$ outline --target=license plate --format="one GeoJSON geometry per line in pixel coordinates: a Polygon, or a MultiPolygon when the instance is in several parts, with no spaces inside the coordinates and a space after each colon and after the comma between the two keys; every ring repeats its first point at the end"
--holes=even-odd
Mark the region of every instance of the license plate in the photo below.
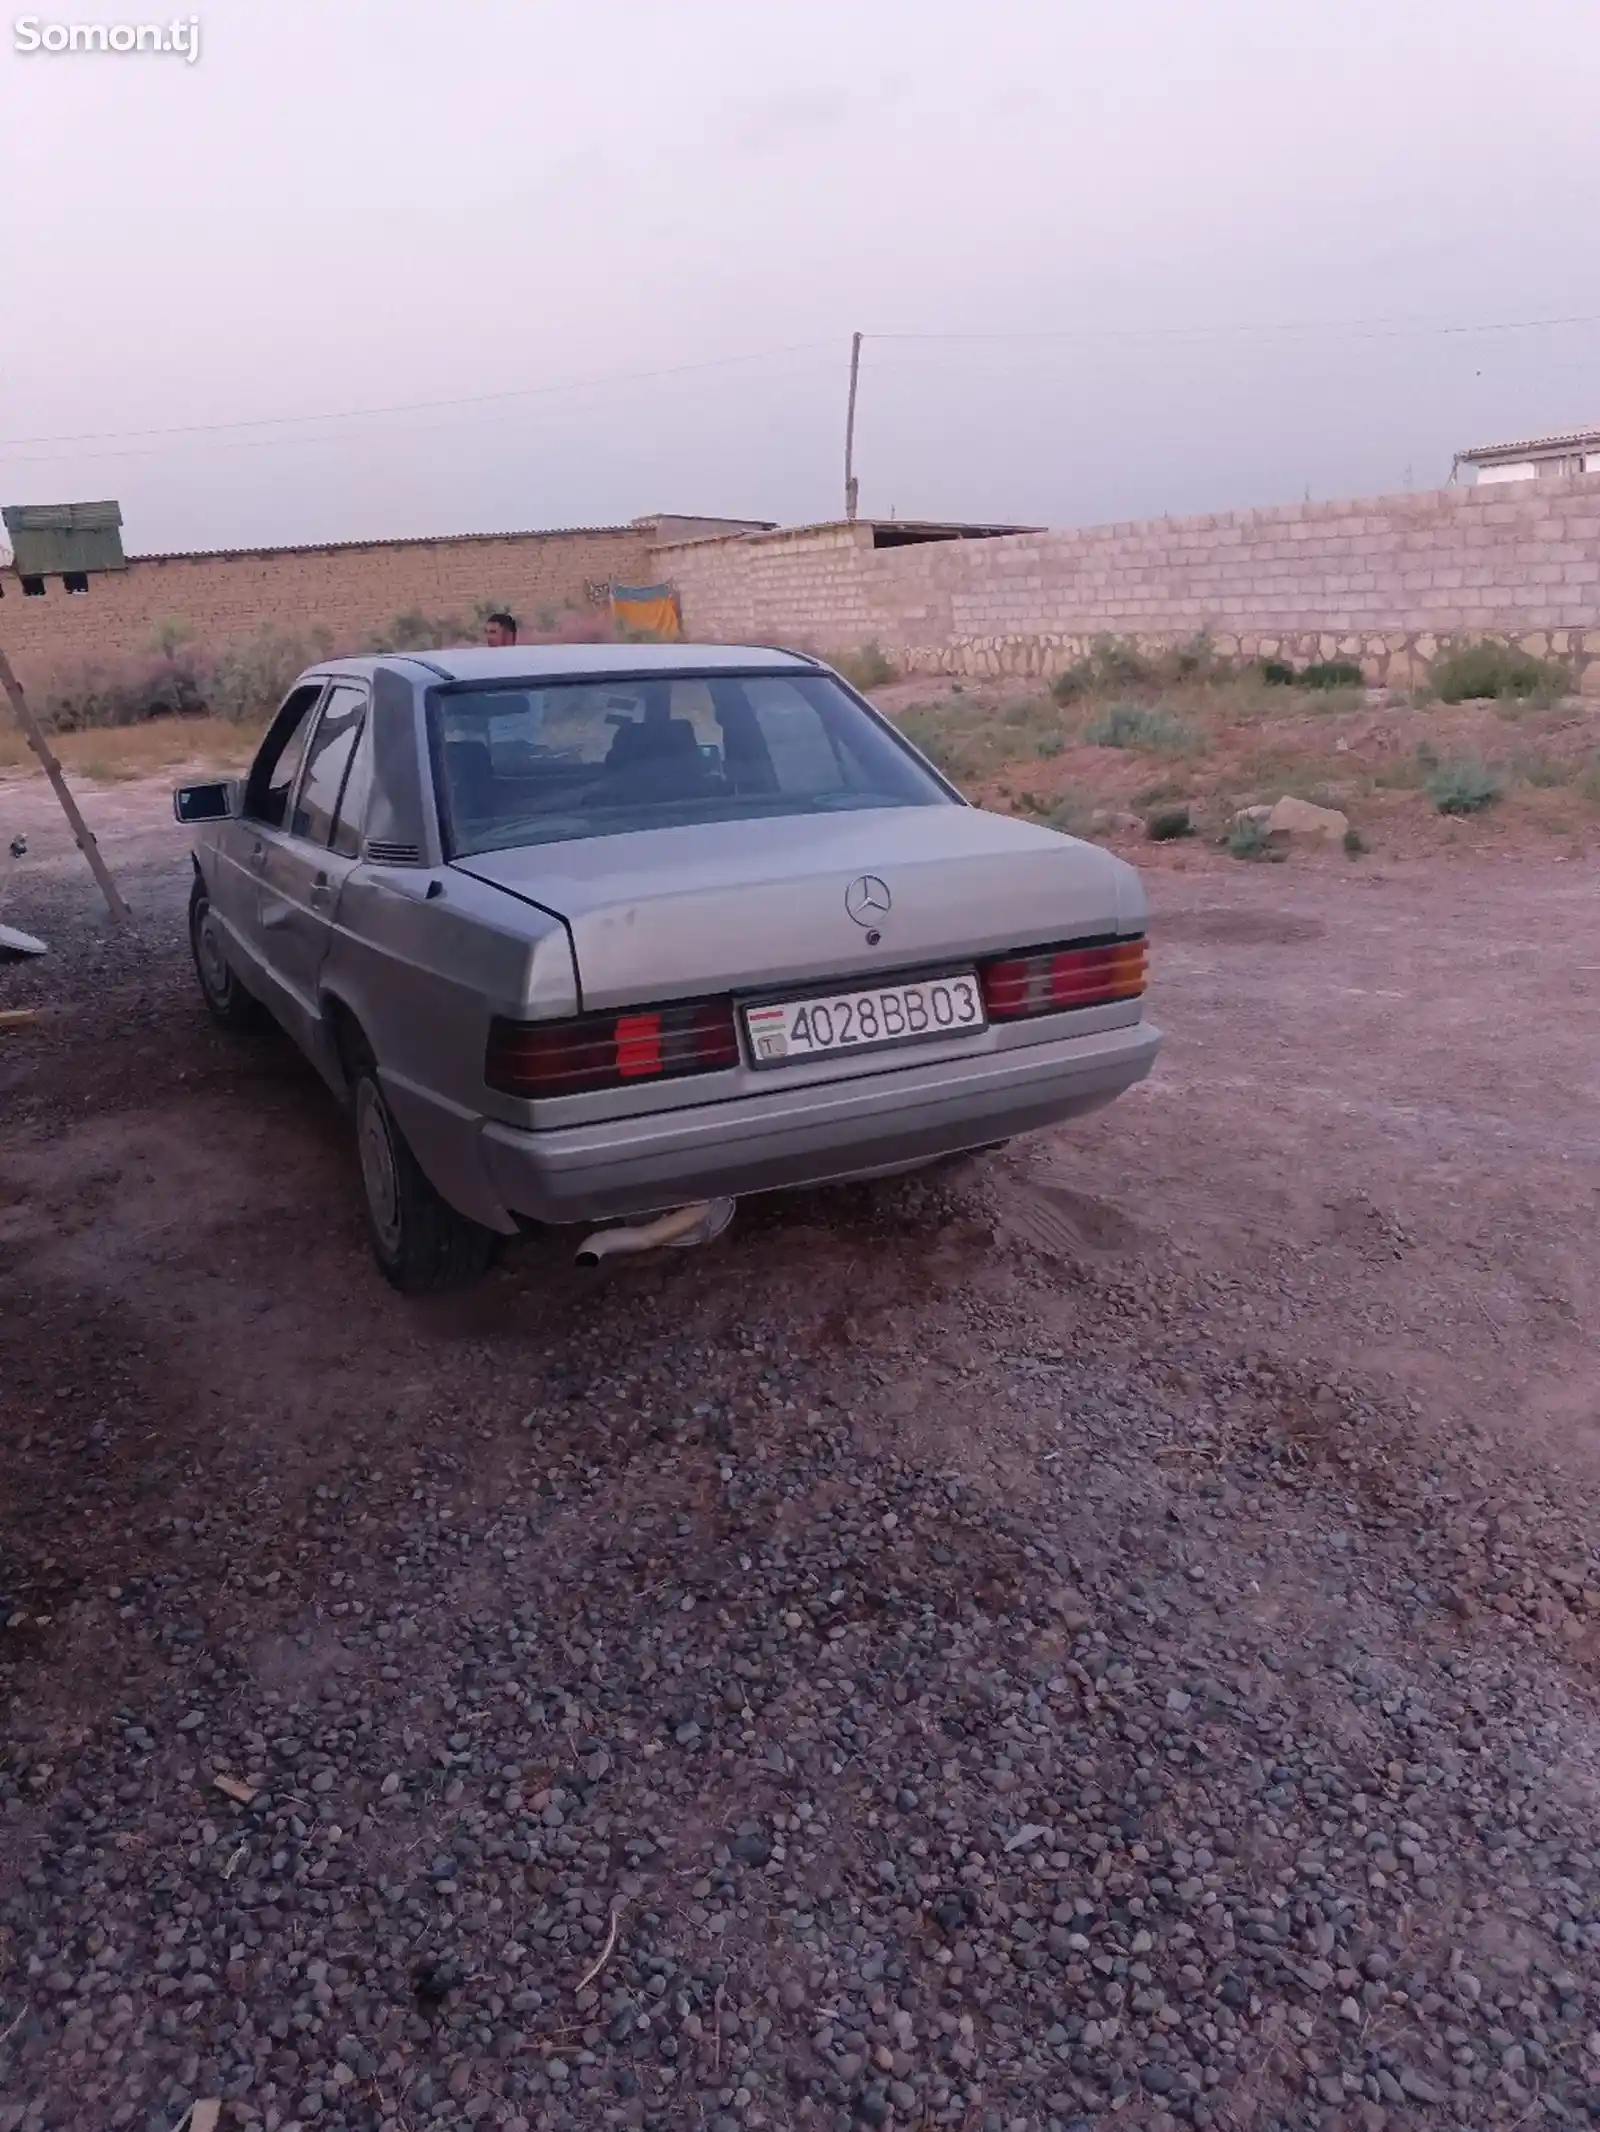
{"type": "Polygon", "coordinates": [[[788,1064],[822,1056],[908,1044],[943,1037],[979,1033],[988,1026],[981,989],[975,974],[963,974],[787,1002],[745,1007],[744,1018],[752,1059],[757,1066],[788,1064]]]}

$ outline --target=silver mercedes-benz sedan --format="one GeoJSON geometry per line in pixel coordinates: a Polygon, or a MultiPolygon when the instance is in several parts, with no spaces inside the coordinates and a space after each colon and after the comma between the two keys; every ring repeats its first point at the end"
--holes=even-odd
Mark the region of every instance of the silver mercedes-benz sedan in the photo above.
{"type": "Polygon", "coordinates": [[[827,666],[789,651],[684,645],[467,649],[333,661],[303,676],[283,702],[244,781],[183,787],[175,811],[197,829],[189,925],[205,1002],[224,1024],[268,1009],[352,1110],[370,1238],[383,1273],[406,1292],[464,1281],[487,1266],[497,1239],[532,1223],[618,1224],[587,1238],[587,1255],[702,1240],[724,1225],[737,1194],[885,1175],[999,1142],[1103,1105],[1149,1072],[1160,1038],[1143,1014],[1146,903],[1136,871],[1101,848],[975,808],[827,666]]]}

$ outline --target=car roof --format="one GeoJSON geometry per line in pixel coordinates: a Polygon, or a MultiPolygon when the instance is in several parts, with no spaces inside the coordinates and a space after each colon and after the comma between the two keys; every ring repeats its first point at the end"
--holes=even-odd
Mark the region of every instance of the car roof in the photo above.
{"type": "Polygon", "coordinates": [[[502,647],[460,646],[332,660],[318,664],[317,674],[357,673],[368,677],[378,664],[420,666],[436,677],[451,681],[509,682],[554,676],[599,678],[760,668],[769,671],[814,669],[818,662],[804,655],[774,647],[688,644],[542,644],[502,647]]]}

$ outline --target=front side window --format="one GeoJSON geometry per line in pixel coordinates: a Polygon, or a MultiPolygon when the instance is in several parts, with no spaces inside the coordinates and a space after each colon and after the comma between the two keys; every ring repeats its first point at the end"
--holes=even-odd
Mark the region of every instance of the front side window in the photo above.
{"type": "Polygon", "coordinates": [[[291,833],[324,847],[330,842],[341,795],[365,715],[367,697],[364,687],[337,682],[330,690],[309,749],[294,805],[291,833]]]}
{"type": "Polygon", "coordinates": [[[320,680],[293,689],[277,714],[256,757],[247,780],[242,811],[248,817],[278,829],[284,827],[289,799],[324,684],[320,680]]]}
{"type": "Polygon", "coordinates": [[[452,855],[658,828],[809,813],[955,803],[945,789],[894,737],[827,675],[767,673],[438,691],[430,703],[431,730],[442,814],[452,855]]]}

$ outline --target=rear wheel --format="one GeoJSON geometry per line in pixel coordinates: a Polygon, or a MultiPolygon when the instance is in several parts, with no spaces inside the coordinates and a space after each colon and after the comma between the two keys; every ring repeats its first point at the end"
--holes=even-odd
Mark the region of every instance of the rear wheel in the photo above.
{"type": "Polygon", "coordinates": [[[233,1030],[259,1025],[262,1011],[253,996],[243,987],[229,963],[224,932],[214,910],[204,880],[197,874],[192,888],[189,907],[189,936],[197,977],[208,1010],[219,1025],[233,1030]]]}
{"type": "Polygon", "coordinates": [[[497,1243],[495,1233],[461,1215],[439,1195],[420,1168],[391,1113],[370,1060],[355,1068],[352,1105],[367,1227],[374,1255],[385,1277],[402,1293],[416,1294],[468,1285],[489,1269],[497,1243]]]}

